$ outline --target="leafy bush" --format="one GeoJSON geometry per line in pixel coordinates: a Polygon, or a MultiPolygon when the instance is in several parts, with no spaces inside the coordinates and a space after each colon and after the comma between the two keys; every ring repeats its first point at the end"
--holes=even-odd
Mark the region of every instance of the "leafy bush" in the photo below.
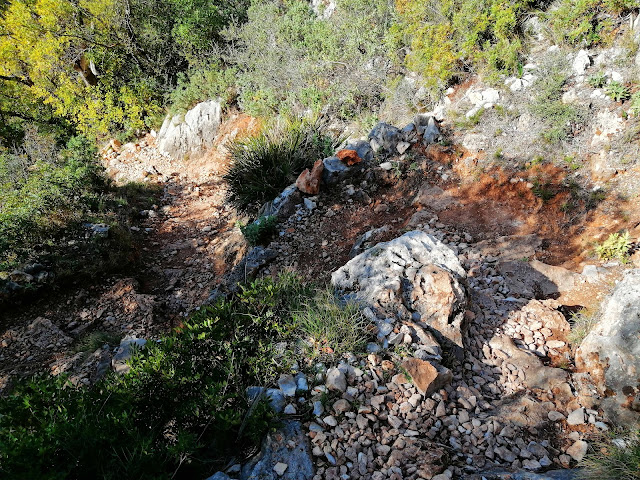
{"type": "Polygon", "coordinates": [[[272,383],[278,373],[289,369],[291,360],[286,353],[295,351],[296,332],[290,311],[299,309],[300,299],[310,293],[294,276],[286,276],[276,281],[264,279],[245,286],[235,298],[201,309],[176,332],[158,342],[151,342],[131,360],[131,371],[122,376],[111,373],[93,388],[76,388],[63,378],[41,377],[20,385],[6,397],[0,399],[0,471],[4,477],[14,479],[117,478],[161,479],[204,478],[223,466],[229,455],[239,457],[255,447],[271,424],[271,415],[264,402],[256,404],[247,416],[250,405],[245,393],[246,386],[272,383]],[[291,342],[292,348],[278,349],[278,342],[291,342]]]}
{"type": "Polygon", "coordinates": [[[0,274],[19,268],[29,262],[41,262],[61,280],[86,274],[91,276],[118,268],[134,260],[133,240],[128,226],[131,218],[141,209],[149,207],[160,192],[149,185],[129,185],[116,188],[107,182],[97,161],[95,145],[84,137],[73,137],[63,149],[42,139],[25,142],[23,151],[0,154],[0,274]],[[91,235],[83,225],[85,223],[103,223],[111,227],[107,236],[91,235]]]}
{"type": "Polygon", "coordinates": [[[242,233],[251,246],[255,246],[264,243],[270,239],[276,231],[277,223],[277,217],[273,216],[263,216],[256,220],[256,221],[240,227],[242,233]]]}
{"type": "Polygon", "coordinates": [[[610,438],[605,441],[597,442],[580,464],[581,469],[578,478],[588,480],[637,480],[639,476],[640,454],[640,433],[636,431],[631,431],[623,434],[615,432],[616,439],[610,438]]]}
{"type": "Polygon", "coordinates": [[[422,74],[433,93],[441,90],[470,70],[485,72],[490,77],[495,79],[499,73],[509,74],[517,72],[523,50],[521,26],[524,15],[534,2],[527,0],[518,0],[506,3],[498,0],[465,0],[458,2],[448,1],[395,0],[399,17],[390,30],[390,41],[395,47],[395,51],[400,51],[407,43],[411,49],[405,60],[408,68],[422,74]]]}
{"type": "Polygon", "coordinates": [[[617,259],[624,263],[628,260],[628,255],[631,244],[630,236],[628,232],[624,232],[623,234],[617,233],[611,234],[602,244],[595,247],[595,250],[599,258],[604,261],[617,259]]]}
{"type": "Polygon", "coordinates": [[[568,75],[563,66],[563,58],[549,58],[546,64],[541,67],[541,72],[533,87],[537,93],[530,107],[530,111],[546,123],[547,127],[542,135],[545,140],[551,143],[556,143],[566,139],[572,132],[575,127],[584,121],[585,113],[583,109],[573,104],[566,104],[562,102],[563,88],[567,80],[568,75]]]}
{"type": "Polygon", "coordinates": [[[285,127],[278,127],[257,137],[233,143],[228,148],[233,162],[224,177],[229,185],[229,198],[240,210],[256,210],[264,202],[274,199],[284,188],[293,183],[304,168],[309,167],[317,160],[331,155],[339,142],[337,138],[328,133],[326,129],[318,123],[314,124],[298,123],[285,127]]]}
{"type": "Polygon", "coordinates": [[[271,0],[262,2],[254,1],[248,11],[248,21],[240,27],[226,29],[225,38],[234,45],[229,56],[230,63],[236,67],[240,106],[251,115],[266,117],[282,112],[295,117],[311,112],[316,114],[330,112],[344,118],[352,118],[360,112],[367,112],[380,102],[387,74],[386,51],[383,40],[392,17],[392,8],[387,0],[337,0],[336,12],[329,19],[320,19],[313,11],[309,2],[304,0],[281,2],[271,0]]]}
{"type": "Polygon", "coordinates": [[[602,42],[610,36],[616,24],[614,17],[620,17],[627,12],[637,7],[637,0],[562,0],[557,8],[549,9],[545,14],[548,24],[556,42],[574,45],[582,44],[586,46],[592,46],[602,42]]]}
{"type": "Polygon", "coordinates": [[[178,84],[175,89],[171,92],[170,97],[171,108],[174,113],[183,113],[187,111],[198,103],[210,99],[221,98],[224,104],[230,104],[234,99],[236,94],[235,89],[235,70],[232,68],[226,68],[219,61],[214,61],[205,67],[195,68],[188,72],[179,74],[178,79],[178,84]]]}
{"type": "Polygon", "coordinates": [[[613,81],[605,86],[605,94],[617,102],[625,100],[630,97],[630,93],[629,88],[619,82],[613,81]]]}
{"type": "Polygon", "coordinates": [[[606,75],[602,72],[600,72],[590,77],[589,76],[588,82],[591,87],[596,88],[601,88],[605,86],[606,84],[607,79],[606,75]]]}

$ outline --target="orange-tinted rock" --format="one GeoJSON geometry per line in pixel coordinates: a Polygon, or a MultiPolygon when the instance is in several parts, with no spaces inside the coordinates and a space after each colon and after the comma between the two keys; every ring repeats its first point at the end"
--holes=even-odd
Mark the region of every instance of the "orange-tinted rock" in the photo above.
{"type": "Polygon", "coordinates": [[[306,194],[315,195],[319,193],[321,179],[324,166],[322,160],[317,160],[314,164],[312,170],[306,169],[301,173],[296,182],[296,187],[302,192],[306,194]]]}
{"type": "Polygon", "coordinates": [[[119,152],[121,147],[121,142],[117,139],[113,139],[110,141],[110,145],[114,152],[119,152]]]}
{"type": "Polygon", "coordinates": [[[404,360],[402,366],[411,377],[413,383],[421,394],[428,396],[447,385],[452,379],[452,372],[445,367],[441,366],[438,368],[429,362],[415,358],[404,360]]]}
{"type": "Polygon", "coordinates": [[[356,164],[362,162],[362,160],[355,150],[348,149],[344,149],[337,152],[336,155],[342,162],[349,166],[355,165],[356,164]]]}

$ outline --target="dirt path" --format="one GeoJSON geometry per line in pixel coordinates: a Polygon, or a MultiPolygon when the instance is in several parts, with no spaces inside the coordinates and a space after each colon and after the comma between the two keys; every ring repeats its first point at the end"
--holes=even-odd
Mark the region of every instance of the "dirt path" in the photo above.
{"type": "MultiPolygon", "coordinates": [[[[163,192],[154,208],[140,212],[139,224],[131,227],[140,249],[140,263],[130,266],[123,266],[122,273],[97,279],[88,283],[76,283],[55,294],[46,296],[18,310],[4,314],[1,324],[6,326],[0,333],[0,391],[7,385],[11,377],[45,370],[53,373],[70,372],[74,381],[90,384],[97,372],[109,366],[110,352],[123,337],[156,338],[177,325],[195,308],[202,304],[222,275],[244,255],[247,245],[236,225],[238,217],[234,209],[225,203],[225,187],[222,179],[226,158],[216,149],[200,160],[188,162],[168,158],[155,148],[153,137],[147,136],[136,144],[127,144],[116,152],[111,149],[103,154],[103,161],[109,176],[119,185],[135,182],[161,186],[163,192]]],[[[219,144],[245,126],[246,119],[240,116],[231,120],[221,131],[219,144]]]]}

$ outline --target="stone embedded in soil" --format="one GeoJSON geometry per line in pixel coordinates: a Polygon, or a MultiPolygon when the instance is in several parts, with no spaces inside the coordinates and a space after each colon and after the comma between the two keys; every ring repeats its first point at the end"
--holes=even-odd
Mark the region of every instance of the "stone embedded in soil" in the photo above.
{"type": "Polygon", "coordinates": [[[285,396],[290,397],[296,396],[295,395],[297,387],[296,382],[293,376],[288,374],[284,374],[279,377],[278,384],[285,396]]]}
{"type": "Polygon", "coordinates": [[[280,462],[273,467],[274,472],[279,476],[283,476],[286,471],[288,467],[288,465],[284,463],[280,462]]]}
{"type": "Polygon", "coordinates": [[[453,376],[450,370],[442,366],[438,366],[438,368],[429,362],[415,358],[405,360],[401,366],[408,372],[414,385],[415,385],[419,392],[426,396],[430,396],[431,394],[447,385],[451,381],[453,376]]]}
{"type": "Polygon", "coordinates": [[[585,412],[584,408],[578,408],[570,413],[567,418],[567,422],[568,424],[573,426],[577,425],[581,425],[585,423],[585,412]]]}
{"type": "Polygon", "coordinates": [[[330,368],[327,373],[325,385],[330,390],[338,391],[342,392],[346,391],[347,387],[347,383],[345,374],[337,368],[330,368]]]}

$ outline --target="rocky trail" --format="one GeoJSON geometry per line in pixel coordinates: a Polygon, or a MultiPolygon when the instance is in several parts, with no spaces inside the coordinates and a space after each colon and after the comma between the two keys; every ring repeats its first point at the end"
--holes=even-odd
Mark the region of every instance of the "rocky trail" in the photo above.
{"type": "MultiPolygon", "coordinates": [[[[212,285],[245,254],[246,244],[236,224],[238,217],[234,209],[225,204],[225,188],[221,179],[225,158],[212,151],[204,167],[175,160],[156,149],[154,137],[148,135],[136,143],[112,147],[104,151],[103,160],[108,175],[119,185],[135,182],[159,186],[162,192],[153,208],[140,212],[138,224],[131,226],[138,244],[140,261],[122,269],[125,273],[71,286],[63,291],[49,295],[31,304],[1,314],[0,386],[6,386],[11,376],[28,374],[44,370],[55,374],[71,372],[73,381],[88,384],[93,382],[108,368],[120,338],[156,338],[177,326],[195,308],[199,306],[208,298],[212,285]],[[108,343],[108,348],[102,348],[101,342],[108,343]]],[[[220,131],[220,145],[225,142],[225,133],[220,131]]]]}
{"type": "MultiPolygon", "coordinates": [[[[568,338],[572,311],[597,305],[609,294],[625,268],[616,261],[602,266],[588,260],[583,239],[608,234],[624,221],[606,202],[594,209],[580,208],[569,215],[563,207],[571,196],[562,168],[548,167],[514,170],[499,168],[478,173],[467,150],[436,142],[413,135],[400,155],[396,136],[387,160],[379,164],[367,160],[347,168],[325,158],[325,184],[316,196],[289,188],[267,208],[281,219],[278,235],[267,247],[249,248],[235,223],[243,219],[225,201],[225,142],[252,128],[251,118],[236,115],[221,125],[211,149],[201,159],[188,161],[160,153],[151,134],[134,144],[113,145],[102,153],[108,175],[120,184],[132,181],[161,185],[162,194],[154,208],[140,212],[139,224],[131,227],[139,239],[141,262],[123,275],[102,278],[45,298],[17,312],[3,313],[0,384],[6,386],[12,377],[41,371],[70,373],[73,382],[92,384],[109,368],[123,365],[118,345],[121,338],[154,340],[174,327],[226,283],[289,270],[319,285],[330,281],[338,290],[367,304],[365,315],[375,328],[366,357],[351,356],[332,366],[315,365],[316,374],[282,375],[278,387],[267,391],[275,407],[289,417],[288,427],[266,440],[262,453],[243,468],[243,478],[330,479],[433,479],[463,478],[496,468],[535,471],[572,467],[583,458],[592,439],[609,428],[590,377],[577,368],[576,353],[568,338]],[[545,200],[535,190],[542,168],[554,195],[545,200]]],[[[625,210],[626,225],[638,224],[640,211],[631,205],[625,210]]],[[[371,158],[369,141],[353,145],[363,159],[371,158]]],[[[212,478],[235,478],[242,467],[238,464],[212,478]]],[[[389,135],[380,132],[370,140],[384,150],[389,135]]]]}

